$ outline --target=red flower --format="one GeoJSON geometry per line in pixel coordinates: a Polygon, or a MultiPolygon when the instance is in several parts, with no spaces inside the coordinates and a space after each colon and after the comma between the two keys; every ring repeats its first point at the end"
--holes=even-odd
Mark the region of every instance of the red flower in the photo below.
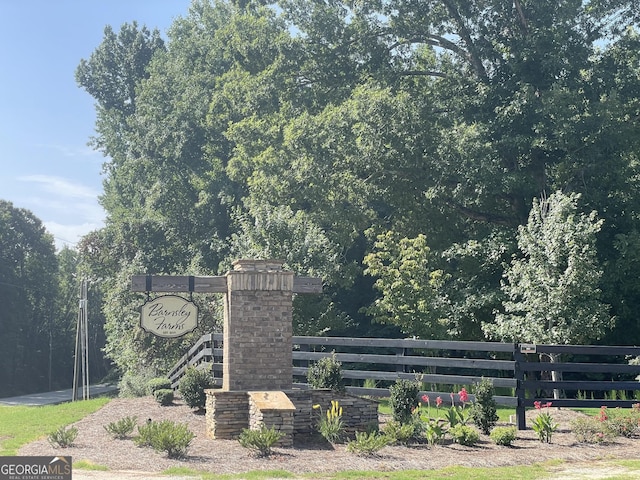
{"type": "Polygon", "coordinates": [[[428,395],[424,394],[426,395],[422,395],[421,399],[423,403],[430,404],[430,400],[428,395]]]}
{"type": "Polygon", "coordinates": [[[534,401],[534,407],[539,410],[540,408],[541,410],[541,406],[542,406],[540,401],[534,401]]]}
{"type": "Polygon", "coordinates": [[[459,393],[460,401],[464,403],[466,403],[468,400],[469,399],[468,394],[465,388],[463,387],[459,393]]]}
{"type": "Polygon", "coordinates": [[[442,399],[439,395],[437,398],[436,396],[436,406],[439,407],[441,406],[443,402],[442,403],[442,399]]]}

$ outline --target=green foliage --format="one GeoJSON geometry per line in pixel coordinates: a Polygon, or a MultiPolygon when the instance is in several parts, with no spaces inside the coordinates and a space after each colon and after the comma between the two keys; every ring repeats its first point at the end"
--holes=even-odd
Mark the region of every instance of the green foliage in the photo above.
{"type": "Polygon", "coordinates": [[[389,441],[389,443],[394,444],[406,445],[416,438],[417,434],[420,430],[417,426],[415,422],[409,423],[403,423],[393,420],[386,423],[382,431],[389,441]]]}
{"type": "Polygon", "coordinates": [[[497,445],[504,446],[512,446],[512,443],[516,440],[517,436],[515,427],[496,427],[491,430],[490,435],[491,440],[497,445]]]}
{"type": "Polygon", "coordinates": [[[307,379],[309,384],[312,388],[323,389],[330,389],[337,392],[345,392],[345,387],[342,372],[342,364],[337,359],[335,353],[330,356],[322,358],[310,366],[307,372],[307,379]]]}
{"type": "Polygon", "coordinates": [[[137,417],[125,417],[119,420],[114,422],[110,422],[108,425],[104,426],[105,430],[115,439],[124,439],[128,437],[134,430],[137,425],[137,417]]]}
{"type": "Polygon", "coordinates": [[[199,409],[203,409],[206,401],[206,396],[204,390],[211,388],[213,384],[211,376],[208,372],[199,370],[193,367],[189,367],[181,379],[178,388],[180,394],[182,398],[189,407],[199,409]]]}
{"type": "Polygon", "coordinates": [[[475,400],[470,409],[470,417],[474,423],[484,434],[488,435],[491,429],[498,421],[497,408],[494,398],[494,388],[490,379],[483,379],[474,387],[475,400]]]}
{"type": "Polygon", "coordinates": [[[339,402],[332,400],[331,403],[331,408],[326,411],[326,414],[323,414],[320,405],[314,405],[313,409],[320,409],[321,413],[317,426],[318,430],[325,439],[332,444],[341,442],[344,437],[344,425],[342,419],[343,409],[339,406],[339,402]]]}
{"type": "Polygon", "coordinates": [[[180,424],[167,420],[157,422],[151,421],[138,427],[138,436],[134,437],[134,442],[137,446],[144,447],[148,446],[159,452],[165,452],[169,458],[180,458],[185,456],[192,441],[195,436],[188,428],[186,424],[180,424]]]}
{"type": "Polygon", "coordinates": [[[256,452],[259,457],[269,457],[272,453],[272,447],[276,445],[285,435],[273,426],[269,428],[262,424],[258,430],[244,429],[243,430],[238,439],[241,446],[256,452]]]}
{"type": "Polygon", "coordinates": [[[460,445],[471,446],[475,445],[479,439],[479,434],[477,430],[473,427],[459,423],[449,429],[448,432],[454,442],[460,444],[460,445]]]}
{"type": "Polygon", "coordinates": [[[71,447],[78,435],[78,429],[75,427],[71,427],[67,428],[63,426],[52,432],[47,437],[49,442],[52,446],[57,447],[64,448],[71,447]]]}
{"type": "Polygon", "coordinates": [[[612,325],[607,306],[601,300],[600,279],[602,271],[597,258],[596,236],[602,227],[602,220],[598,220],[595,210],[588,215],[578,212],[579,194],[565,195],[557,191],[546,199],[534,200],[527,225],[518,229],[518,245],[523,257],[514,259],[505,274],[507,281],[503,287],[509,299],[504,305],[506,311],[496,316],[495,324],[485,326],[488,332],[501,339],[523,342],[557,344],[587,344],[602,337],[612,325]]]}
{"type": "Polygon", "coordinates": [[[168,378],[164,377],[154,377],[147,382],[147,395],[153,395],[156,390],[165,389],[171,389],[172,387],[171,382],[168,378]]]}
{"type": "Polygon", "coordinates": [[[532,421],[532,427],[541,442],[547,443],[551,443],[551,439],[558,426],[557,422],[553,418],[549,412],[548,409],[551,405],[551,402],[541,406],[540,402],[533,402],[536,403],[536,407],[539,411],[537,416],[532,421]],[[546,408],[547,410],[543,411],[541,409],[546,408]]]}
{"type": "Polygon", "coordinates": [[[403,424],[412,422],[414,410],[418,407],[418,400],[419,386],[417,382],[402,379],[398,379],[395,383],[391,385],[389,389],[390,393],[390,398],[389,402],[391,409],[393,420],[403,424]]]}
{"type": "Polygon", "coordinates": [[[129,370],[123,374],[118,385],[119,395],[124,398],[137,397],[142,397],[150,394],[148,388],[149,382],[158,377],[155,376],[155,369],[148,367],[141,367],[135,370],[129,370]]]}
{"type": "Polygon", "coordinates": [[[429,419],[425,422],[424,427],[424,434],[428,444],[432,446],[442,443],[444,439],[447,432],[447,425],[445,421],[439,418],[437,419],[429,419]]]}
{"type": "Polygon", "coordinates": [[[571,431],[577,442],[581,443],[592,444],[606,443],[614,437],[611,431],[604,422],[593,416],[577,417],[571,421],[571,431]]]}
{"type": "Polygon", "coordinates": [[[382,435],[376,432],[355,432],[355,439],[348,442],[346,447],[347,451],[363,456],[375,456],[379,451],[379,450],[388,445],[391,441],[386,435],[382,435]]]}
{"type": "Polygon", "coordinates": [[[162,406],[167,406],[172,404],[174,399],[174,393],[172,389],[166,389],[158,389],[153,392],[154,399],[162,406]]]}

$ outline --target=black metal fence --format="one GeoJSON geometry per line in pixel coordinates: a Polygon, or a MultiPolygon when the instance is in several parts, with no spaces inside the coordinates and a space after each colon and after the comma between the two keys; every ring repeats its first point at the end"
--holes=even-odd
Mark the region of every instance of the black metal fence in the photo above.
{"type": "MultiPolygon", "coordinates": [[[[492,342],[470,342],[399,339],[295,336],[293,340],[293,372],[295,385],[307,389],[306,377],[309,364],[333,353],[343,366],[343,375],[350,393],[382,398],[390,396],[388,387],[398,379],[419,380],[423,388],[419,395],[439,396],[447,403],[463,385],[472,393],[472,386],[484,379],[490,379],[496,391],[495,400],[498,405],[516,408],[516,423],[519,429],[526,429],[525,410],[537,401],[550,402],[559,407],[628,407],[640,401],[640,382],[635,379],[640,375],[640,365],[629,365],[629,357],[640,356],[640,347],[622,346],[529,345],[492,342]],[[559,372],[563,380],[551,381],[550,371],[559,372]],[[553,390],[562,390],[562,398],[553,398],[553,390]],[[553,355],[555,362],[546,361],[553,355]]],[[[222,384],[222,333],[203,335],[168,373],[175,389],[186,368],[191,365],[212,370],[217,386],[222,384]]]]}

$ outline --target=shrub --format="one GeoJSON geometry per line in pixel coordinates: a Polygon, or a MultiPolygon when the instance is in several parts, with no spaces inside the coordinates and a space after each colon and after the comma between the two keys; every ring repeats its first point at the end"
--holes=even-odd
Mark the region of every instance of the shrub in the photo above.
{"type": "Polygon", "coordinates": [[[172,389],[159,389],[154,391],[153,395],[156,401],[162,406],[167,406],[172,404],[174,399],[174,393],[172,389]]]}
{"type": "MultiPolygon", "coordinates": [[[[331,400],[331,409],[327,410],[326,415],[321,415],[318,424],[318,429],[322,436],[330,443],[338,443],[343,439],[344,433],[344,425],[342,421],[342,407],[339,407],[338,401],[331,400]]],[[[320,405],[314,405],[313,408],[321,409],[320,405]]]]}
{"type": "Polygon", "coordinates": [[[169,458],[179,458],[185,456],[189,446],[195,435],[189,430],[186,424],[180,424],[166,420],[159,422],[147,422],[145,425],[138,428],[139,436],[134,439],[134,443],[139,446],[151,446],[155,451],[162,452],[166,452],[169,458]]]}
{"type": "Polygon", "coordinates": [[[488,379],[483,379],[475,385],[475,402],[471,405],[470,412],[470,417],[474,423],[483,433],[488,435],[491,429],[496,423],[498,419],[496,402],[493,398],[494,392],[494,388],[492,382],[488,379]]]}
{"type": "Polygon", "coordinates": [[[167,378],[163,377],[157,377],[150,379],[147,383],[147,395],[154,395],[155,391],[163,389],[172,389],[171,381],[167,378]]]}
{"type": "Polygon", "coordinates": [[[342,364],[337,359],[334,352],[331,356],[322,358],[309,367],[307,374],[307,379],[310,386],[316,389],[330,389],[339,392],[345,392],[345,387],[342,372],[342,364]]]}
{"type": "Polygon", "coordinates": [[[413,420],[413,413],[418,405],[418,400],[419,386],[417,382],[402,379],[398,379],[395,383],[391,385],[389,389],[390,393],[390,404],[393,420],[397,421],[404,424],[409,423],[413,420]]]}
{"type": "Polygon", "coordinates": [[[493,442],[497,445],[504,446],[511,446],[513,442],[516,438],[516,427],[495,427],[490,433],[490,437],[493,442]]]}
{"type": "Polygon", "coordinates": [[[449,433],[451,436],[453,441],[461,445],[469,446],[473,446],[478,442],[479,438],[479,434],[477,430],[473,427],[459,423],[449,429],[449,433]]]}
{"type": "Polygon", "coordinates": [[[137,419],[134,415],[134,417],[125,417],[115,422],[112,422],[105,426],[104,427],[107,432],[115,439],[124,439],[128,437],[134,430],[137,423],[137,419]]]}
{"type": "Polygon", "coordinates": [[[607,427],[605,423],[594,417],[585,417],[574,418],[571,422],[571,430],[575,437],[577,442],[581,443],[594,444],[606,442],[612,437],[611,431],[607,427]]]}
{"type": "Polygon", "coordinates": [[[617,436],[629,437],[633,436],[636,430],[640,425],[640,410],[635,408],[630,410],[626,409],[615,408],[607,411],[608,415],[607,424],[608,422],[608,428],[617,436]]]}
{"type": "Polygon", "coordinates": [[[416,437],[417,425],[415,422],[403,424],[396,421],[389,421],[383,429],[383,433],[388,439],[390,444],[396,444],[407,445],[416,437]]]}
{"type": "Polygon", "coordinates": [[[355,432],[355,440],[348,442],[346,449],[350,452],[365,456],[372,456],[376,455],[378,451],[390,443],[390,439],[385,435],[374,432],[355,432]]]}
{"type": "Polygon", "coordinates": [[[204,371],[198,370],[194,367],[190,367],[186,371],[180,382],[178,389],[183,399],[188,406],[192,408],[203,409],[205,405],[206,397],[204,390],[213,387],[213,381],[210,374],[204,371]]]}
{"type": "Polygon", "coordinates": [[[243,430],[238,439],[239,443],[243,447],[257,452],[258,456],[265,457],[271,455],[273,446],[285,435],[274,427],[268,428],[263,424],[259,430],[243,429],[243,430]]]}
{"type": "Polygon", "coordinates": [[[64,428],[66,427],[61,427],[56,430],[48,435],[48,440],[51,445],[63,448],[66,448],[72,446],[78,434],[78,430],[76,427],[64,428]]]}
{"type": "Polygon", "coordinates": [[[156,377],[156,370],[150,367],[144,367],[135,371],[131,370],[124,373],[118,385],[119,391],[119,395],[122,397],[142,397],[148,395],[147,385],[150,380],[156,377]]]}

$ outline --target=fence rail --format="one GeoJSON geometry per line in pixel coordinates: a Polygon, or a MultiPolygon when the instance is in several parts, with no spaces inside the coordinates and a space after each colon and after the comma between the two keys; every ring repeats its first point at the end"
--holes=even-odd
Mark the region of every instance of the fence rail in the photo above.
{"type": "MultiPolygon", "coordinates": [[[[320,359],[334,354],[343,365],[343,376],[348,382],[347,391],[357,395],[366,395],[383,398],[389,396],[388,386],[399,379],[419,379],[424,388],[419,395],[440,396],[448,402],[452,390],[460,386],[476,384],[483,379],[490,379],[498,394],[494,396],[497,404],[515,408],[518,429],[525,429],[525,410],[537,401],[550,402],[559,407],[629,407],[640,400],[640,382],[634,379],[640,372],[640,365],[628,365],[627,356],[640,356],[640,347],[620,346],[526,345],[491,342],[473,342],[402,339],[294,336],[293,341],[293,371],[295,386],[307,389],[306,378],[309,365],[320,359]],[[539,360],[551,354],[562,355],[563,361],[551,363],[539,360]],[[553,370],[569,377],[558,381],[552,381],[546,377],[553,370]],[[552,398],[552,390],[562,390],[574,396],[565,398],[552,398]]],[[[168,374],[173,386],[177,388],[181,377],[189,366],[208,369],[213,373],[215,384],[220,387],[222,380],[222,333],[203,335],[174,366],[168,374]]]]}

